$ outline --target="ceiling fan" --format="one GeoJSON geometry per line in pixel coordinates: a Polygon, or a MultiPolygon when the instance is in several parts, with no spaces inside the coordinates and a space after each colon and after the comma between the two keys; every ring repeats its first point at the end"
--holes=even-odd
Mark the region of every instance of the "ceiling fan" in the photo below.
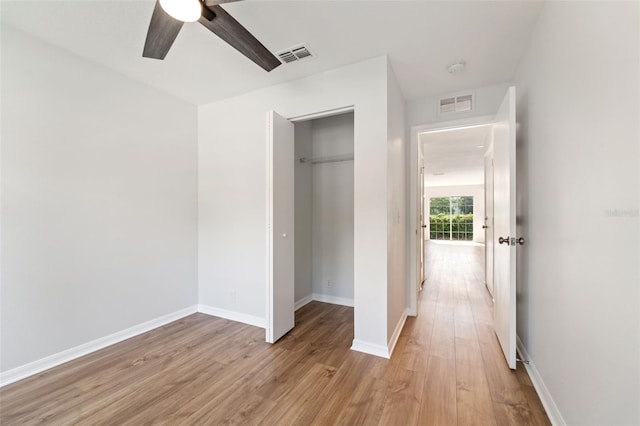
{"type": "Polygon", "coordinates": [[[244,27],[223,9],[220,4],[238,0],[157,0],[151,19],[143,52],[143,57],[163,60],[167,54],[184,23],[198,21],[207,28],[252,61],[267,71],[271,71],[282,63],[258,40],[244,27]]]}

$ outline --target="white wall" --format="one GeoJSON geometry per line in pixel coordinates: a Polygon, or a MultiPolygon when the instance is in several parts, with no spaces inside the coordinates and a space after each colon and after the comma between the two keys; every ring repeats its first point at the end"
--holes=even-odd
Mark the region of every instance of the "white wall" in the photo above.
{"type": "MultiPolygon", "coordinates": [[[[354,161],[306,164],[312,171],[312,292],[317,295],[328,296],[327,301],[333,300],[347,304],[353,304],[354,284],[354,161]]],[[[352,154],[354,149],[354,113],[348,113],[311,121],[312,156],[317,157],[352,154]]]]}
{"type": "MultiPolygon", "coordinates": [[[[437,197],[462,196],[473,196],[474,200],[473,241],[481,243],[485,242],[485,234],[483,229],[485,210],[484,185],[461,185],[457,186],[425,187],[425,211],[428,216],[430,209],[430,198],[437,197]]],[[[425,239],[429,239],[429,233],[430,231],[428,221],[425,233],[425,239]]]]}
{"type": "Polygon", "coordinates": [[[640,424],[639,235],[639,75],[639,2],[548,2],[543,9],[529,45],[515,76],[518,95],[518,192],[526,196],[518,200],[520,232],[528,241],[519,251],[518,334],[557,409],[550,412],[570,424],[640,424]]]}
{"type": "Polygon", "coordinates": [[[265,111],[272,109],[288,118],[353,105],[355,110],[354,151],[354,258],[355,344],[374,350],[386,347],[387,341],[387,170],[387,58],[379,57],[296,81],[273,86],[219,102],[201,106],[199,110],[199,279],[200,303],[264,319],[266,302],[265,247],[265,164],[265,111]]]}
{"type": "Polygon", "coordinates": [[[196,304],[197,300],[197,198],[196,187],[197,171],[196,111],[195,107],[4,26],[2,30],[2,203],[1,368],[3,372],[196,304]]]}
{"type": "Polygon", "coordinates": [[[312,180],[311,165],[307,163],[300,163],[299,158],[308,158],[312,156],[311,120],[295,123],[294,167],[295,179],[294,185],[295,197],[294,213],[295,217],[294,236],[295,240],[295,289],[294,300],[297,302],[311,296],[312,292],[312,180]]]}
{"type": "MultiPolygon", "coordinates": [[[[387,141],[388,158],[387,162],[388,174],[387,199],[388,211],[387,216],[388,238],[387,246],[388,256],[387,279],[388,283],[387,294],[387,307],[388,311],[387,328],[388,340],[397,339],[400,326],[406,317],[407,269],[406,249],[407,237],[405,232],[407,219],[406,200],[407,189],[405,184],[406,170],[406,158],[404,100],[395,75],[389,65],[387,76],[387,118],[388,122],[387,141]]],[[[395,342],[390,340],[389,345],[393,346],[395,342]]]]}

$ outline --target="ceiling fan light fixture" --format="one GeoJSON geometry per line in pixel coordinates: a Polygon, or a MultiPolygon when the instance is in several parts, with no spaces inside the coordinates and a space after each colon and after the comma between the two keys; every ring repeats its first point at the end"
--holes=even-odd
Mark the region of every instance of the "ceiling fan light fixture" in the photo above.
{"type": "Polygon", "coordinates": [[[199,0],[159,0],[160,4],[165,12],[175,19],[185,22],[195,22],[202,16],[202,6],[199,0]]]}

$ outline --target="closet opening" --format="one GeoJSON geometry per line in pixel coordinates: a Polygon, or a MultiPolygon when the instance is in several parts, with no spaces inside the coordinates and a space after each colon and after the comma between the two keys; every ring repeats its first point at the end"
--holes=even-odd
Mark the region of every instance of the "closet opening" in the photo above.
{"type": "MultiPolygon", "coordinates": [[[[294,162],[294,195],[295,203],[294,218],[295,252],[294,256],[295,270],[295,311],[299,310],[309,303],[316,302],[353,307],[354,303],[354,112],[350,111],[336,115],[295,122],[294,162]]],[[[296,312],[296,327],[298,324],[298,312],[296,312]]],[[[353,319],[353,308],[349,316],[353,319]]],[[[349,330],[353,333],[353,323],[349,330]]]]}

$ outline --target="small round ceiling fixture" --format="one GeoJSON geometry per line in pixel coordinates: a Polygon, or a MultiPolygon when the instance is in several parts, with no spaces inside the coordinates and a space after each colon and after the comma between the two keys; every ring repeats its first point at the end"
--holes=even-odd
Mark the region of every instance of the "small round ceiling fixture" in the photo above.
{"type": "Polygon", "coordinates": [[[466,69],[466,65],[465,61],[457,61],[447,66],[447,72],[453,75],[458,74],[462,72],[466,69]]]}

